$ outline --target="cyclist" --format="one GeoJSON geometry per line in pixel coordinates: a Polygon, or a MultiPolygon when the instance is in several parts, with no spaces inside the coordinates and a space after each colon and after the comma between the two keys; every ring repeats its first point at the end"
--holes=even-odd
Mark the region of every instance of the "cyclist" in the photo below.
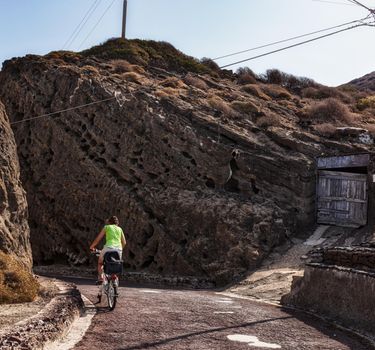
{"type": "Polygon", "coordinates": [[[121,259],[122,254],[122,250],[126,244],[126,240],[123,231],[119,225],[119,219],[115,216],[113,216],[106,220],[106,224],[97,236],[93,242],[90,246],[90,250],[94,251],[96,247],[105,235],[105,243],[104,247],[101,251],[98,261],[98,281],[99,283],[103,281],[102,273],[103,269],[103,260],[105,252],[113,251],[117,251],[121,259]]]}

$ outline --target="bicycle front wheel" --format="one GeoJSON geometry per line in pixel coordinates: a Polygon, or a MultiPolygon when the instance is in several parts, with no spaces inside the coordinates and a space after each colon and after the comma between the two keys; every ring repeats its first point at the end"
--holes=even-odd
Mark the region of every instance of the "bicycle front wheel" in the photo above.
{"type": "Polygon", "coordinates": [[[115,307],[117,302],[117,287],[113,281],[111,280],[110,279],[108,286],[107,296],[109,309],[112,311],[115,307]]]}

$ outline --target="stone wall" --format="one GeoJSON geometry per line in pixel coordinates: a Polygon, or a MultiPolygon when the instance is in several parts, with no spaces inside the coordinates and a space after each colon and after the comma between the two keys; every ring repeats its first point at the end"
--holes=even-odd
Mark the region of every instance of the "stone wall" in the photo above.
{"type": "Polygon", "coordinates": [[[350,328],[363,332],[371,336],[375,336],[375,274],[374,263],[375,250],[370,248],[335,248],[326,250],[320,255],[324,258],[321,263],[310,263],[306,265],[304,276],[297,278],[293,281],[292,289],[290,293],[282,298],[282,304],[296,307],[322,315],[332,320],[350,328]],[[336,265],[328,265],[329,262],[336,265]]]}

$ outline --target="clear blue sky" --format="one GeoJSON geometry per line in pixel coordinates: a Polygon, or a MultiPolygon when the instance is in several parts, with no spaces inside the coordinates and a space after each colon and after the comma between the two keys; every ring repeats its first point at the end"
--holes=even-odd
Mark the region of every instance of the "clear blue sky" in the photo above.
{"type": "MultiPolygon", "coordinates": [[[[302,34],[361,18],[366,15],[366,11],[359,7],[343,4],[348,0],[326,0],[341,3],[343,5],[311,0],[129,0],[128,37],[169,41],[183,52],[196,57],[214,57],[302,34]]],[[[64,44],[95,0],[0,0],[0,62],[15,56],[22,56],[28,53],[45,54],[50,51],[62,49],[64,44]]],[[[260,74],[269,68],[277,68],[292,74],[309,77],[328,85],[337,85],[375,70],[375,28],[360,28],[244,64],[260,74]]],[[[67,48],[73,50],[83,49],[102,42],[108,38],[120,35],[121,25],[122,0],[101,0],[101,3],[72,45],[67,48]],[[94,32],[83,42],[87,35],[112,1],[113,5],[94,32]]],[[[252,56],[265,51],[256,51],[219,62],[224,64],[252,56]]],[[[361,0],[368,6],[375,7],[375,0],[361,0]]]]}

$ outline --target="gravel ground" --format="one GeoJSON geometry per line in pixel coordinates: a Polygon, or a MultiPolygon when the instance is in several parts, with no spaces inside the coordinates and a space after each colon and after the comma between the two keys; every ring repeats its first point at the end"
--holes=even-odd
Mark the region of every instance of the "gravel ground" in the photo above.
{"type": "Polygon", "coordinates": [[[56,293],[56,287],[50,280],[43,277],[37,277],[40,284],[40,294],[36,300],[32,302],[19,304],[12,304],[0,305],[0,334],[6,333],[8,329],[12,327],[13,325],[29,318],[35,315],[47,305],[56,293]]]}

